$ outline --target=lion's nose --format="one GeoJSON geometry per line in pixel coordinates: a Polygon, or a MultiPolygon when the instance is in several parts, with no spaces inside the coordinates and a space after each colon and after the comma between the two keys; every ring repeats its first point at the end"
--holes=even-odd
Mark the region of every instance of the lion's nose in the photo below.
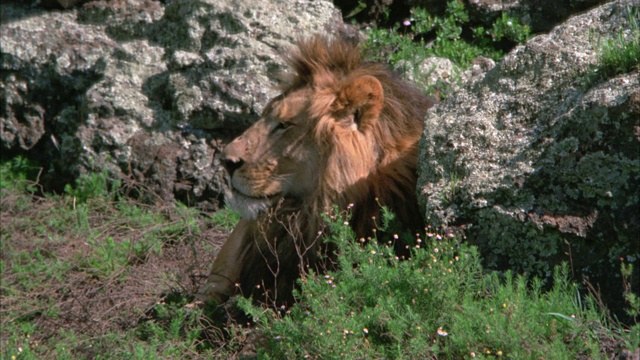
{"type": "Polygon", "coordinates": [[[240,167],[241,167],[244,162],[245,161],[239,158],[228,157],[222,159],[222,164],[223,166],[229,174],[231,177],[235,171],[236,170],[240,167]]]}

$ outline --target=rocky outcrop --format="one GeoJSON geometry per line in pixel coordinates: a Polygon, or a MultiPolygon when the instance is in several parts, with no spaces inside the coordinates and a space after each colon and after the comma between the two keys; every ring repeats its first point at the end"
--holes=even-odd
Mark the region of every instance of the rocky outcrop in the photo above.
{"type": "Polygon", "coordinates": [[[2,23],[0,27],[0,91],[6,100],[0,111],[0,146],[4,155],[23,154],[39,162],[45,167],[44,183],[58,189],[79,175],[107,169],[112,177],[124,180],[133,188],[144,188],[164,198],[204,204],[219,195],[222,175],[214,156],[221,143],[253,122],[269,99],[276,95],[274,74],[284,69],[280,55],[296,37],[341,26],[340,13],[328,1],[268,1],[192,0],[165,2],[150,0],[124,0],[120,1],[90,1],[68,11],[47,11],[18,2],[1,3],[2,23]]]}
{"type": "MultiPolygon", "coordinates": [[[[593,74],[599,61],[598,41],[616,36],[629,39],[639,34],[631,28],[628,1],[615,1],[570,19],[545,35],[537,36],[515,49],[493,68],[435,107],[426,117],[419,164],[419,191],[426,218],[430,224],[463,231],[472,243],[479,245],[486,263],[495,268],[511,268],[541,275],[548,274],[552,264],[562,260],[570,261],[576,272],[599,282],[604,295],[612,285],[619,287],[619,261],[636,262],[636,270],[640,269],[640,167],[640,70],[637,66],[631,72],[603,78],[593,74]]],[[[620,294],[619,288],[608,295],[620,294]]]]}

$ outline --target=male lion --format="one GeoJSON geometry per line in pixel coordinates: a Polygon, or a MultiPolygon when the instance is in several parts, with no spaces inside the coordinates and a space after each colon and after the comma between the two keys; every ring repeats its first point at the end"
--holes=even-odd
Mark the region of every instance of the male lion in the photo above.
{"type": "Polygon", "coordinates": [[[400,222],[413,230],[423,230],[416,199],[416,177],[417,143],[420,138],[424,114],[435,103],[413,85],[403,81],[383,65],[364,61],[357,45],[347,39],[316,36],[298,42],[297,48],[285,59],[295,73],[283,87],[283,91],[266,106],[259,121],[230,143],[223,151],[222,160],[230,179],[227,197],[230,204],[242,217],[214,261],[211,274],[195,298],[200,301],[216,300],[219,304],[236,292],[278,305],[289,302],[295,281],[306,268],[321,268],[320,254],[332,255],[320,239],[324,224],[322,214],[337,206],[343,210],[351,206],[352,215],[350,223],[358,236],[368,236],[374,226],[372,217],[378,217],[381,204],[393,211],[400,222]]]}

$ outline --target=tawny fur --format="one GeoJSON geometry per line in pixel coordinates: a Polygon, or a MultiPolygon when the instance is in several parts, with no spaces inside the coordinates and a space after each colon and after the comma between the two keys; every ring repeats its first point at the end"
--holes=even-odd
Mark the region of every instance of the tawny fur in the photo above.
{"type": "MultiPolygon", "coordinates": [[[[228,146],[224,153],[228,161],[241,166],[232,173],[232,184],[245,195],[237,195],[263,212],[248,210],[255,219],[242,221],[225,246],[236,250],[223,250],[216,261],[211,279],[225,278],[229,284],[227,294],[239,293],[276,304],[290,301],[292,289],[302,270],[326,266],[326,262],[320,262],[317,255],[328,250],[319,235],[325,230],[322,215],[336,206],[344,210],[352,203],[352,218],[350,223],[358,236],[369,236],[374,225],[372,218],[380,219],[380,205],[387,206],[407,228],[422,231],[422,221],[416,198],[416,180],[417,144],[420,137],[425,113],[434,103],[416,87],[402,80],[384,65],[363,61],[359,46],[344,39],[316,36],[298,42],[296,48],[285,59],[295,74],[282,86],[282,94],[267,106],[260,121],[228,146]],[[314,170],[292,185],[296,168],[310,163],[314,170]],[[297,154],[310,154],[305,158],[293,160],[297,154]],[[292,123],[293,130],[283,130],[292,123]],[[281,194],[277,199],[270,198],[274,194],[281,194]],[[294,131],[301,135],[293,138],[294,131]]],[[[208,297],[221,298],[218,293],[203,295],[204,300],[208,297]]]]}

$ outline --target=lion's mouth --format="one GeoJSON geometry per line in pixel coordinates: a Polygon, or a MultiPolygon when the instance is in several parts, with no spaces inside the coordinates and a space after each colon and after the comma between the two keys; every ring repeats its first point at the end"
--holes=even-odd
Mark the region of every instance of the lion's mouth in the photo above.
{"type": "Polygon", "coordinates": [[[281,193],[266,194],[257,196],[253,195],[248,195],[232,186],[231,187],[231,192],[234,196],[238,196],[259,201],[262,200],[273,200],[283,196],[281,193]]]}
{"type": "Polygon", "coordinates": [[[239,213],[243,218],[254,219],[261,213],[272,207],[279,199],[283,197],[281,193],[267,194],[269,195],[254,196],[248,195],[232,187],[226,194],[226,199],[230,206],[239,213]]]}

